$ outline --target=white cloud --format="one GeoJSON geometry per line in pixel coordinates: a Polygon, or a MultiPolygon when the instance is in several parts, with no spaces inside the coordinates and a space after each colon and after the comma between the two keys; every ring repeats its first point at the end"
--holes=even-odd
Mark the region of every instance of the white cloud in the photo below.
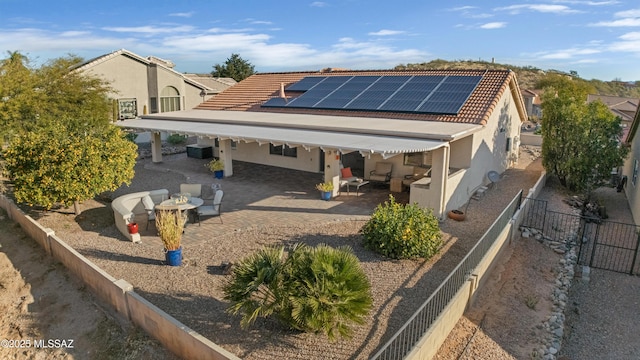
{"type": "Polygon", "coordinates": [[[626,52],[640,53],[640,32],[631,32],[623,35],[618,38],[622,41],[619,41],[614,42],[607,48],[611,51],[626,52]]]}
{"type": "Polygon", "coordinates": [[[589,23],[590,26],[601,27],[633,27],[640,26],[640,18],[627,18],[618,20],[610,21],[604,21],[596,23],[590,24],[589,23]]]}
{"type": "Polygon", "coordinates": [[[502,28],[506,27],[507,23],[505,22],[489,22],[491,23],[487,23],[480,26],[481,29],[495,29],[502,28]]]}
{"type": "Polygon", "coordinates": [[[328,6],[328,3],[319,1],[315,1],[310,4],[311,7],[324,7],[328,6]]]}
{"type": "Polygon", "coordinates": [[[460,6],[462,7],[457,7],[449,9],[447,10],[452,11],[466,11],[478,8],[475,6],[460,6]]]}
{"type": "Polygon", "coordinates": [[[149,35],[166,33],[185,32],[189,32],[195,29],[191,26],[171,26],[167,27],[147,26],[140,26],[136,27],[105,27],[101,30],[123,33],[134,33],[149,34],[149,35]]]}
{"type": "Polygon", "coordinates": [[[540,52],[533,55],[535,58],[547,60],[551,59],[554,60],[563,60],[572,59],[579,56],[590,55],[601,53],[601,50],[588,48],[568,48],[570,49],[555,50],[557,51],[540,52]]]}
{"type": "Polygon", "coordinates": [[[368,35],[375,36],[388,36],[397,35],[405,33],[404,31],[392,30],[383,29],[376,32],[372,32],[368,33],[368,35]]]}
{"type": "MultiPolygon", "coordinates": [[[[93,50],[102,51],[105,49],[117,49],[125,47],[129,47],[135,43],[133,39],[98,36],[89,32],[79,31],[67,31],[59,33],[37,29],[29,28],[21,28],[23,29],[8,30],[0,29],[0,48],[15,50],[27,53],[34,52],[59,52],[63,54],[74,53],[93,50]],[[16,48],[16,44],[19,44],[19,48],[16,48]]],[[[53,57],[58,57],[62,55],[56,55],[53,57]]]]}
{"type": "Polygon", "coordinates": [[[194,15],[194,12],[181,12],[179,13],[173,13],[169,14],[169,16],[176,17],[190,18],[191,17],[194,15]]]}
{"type": "Polygon", "coordinates": [[[524,11],[533,11],[545,13],[565,14],[574,13],[579,13],[580,11],[572,9],[569,7],[562,5],[538,4],[521,4],[517,5],[513,5],[504,7],[500,7],[493,9],[496,11],[507,11],[513,14],[518,14],[524,11]]]}
{"type": "Polygon", "coordinates": [[[616,17],[627,18],[636,18],[640,17],[640,9],[631,9],[633,10],[629,10],[617,12],[613,15],[616,17]]]}

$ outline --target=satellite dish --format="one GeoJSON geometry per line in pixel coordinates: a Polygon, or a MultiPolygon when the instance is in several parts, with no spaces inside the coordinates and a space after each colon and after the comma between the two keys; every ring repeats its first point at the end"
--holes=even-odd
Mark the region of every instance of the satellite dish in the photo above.
{"type": "Polygon", "coordinates": [[[498,172],[494,171],[489,171],[487,174],[488,179],[494,184],[500,181],[500,175],[498,172]]]}

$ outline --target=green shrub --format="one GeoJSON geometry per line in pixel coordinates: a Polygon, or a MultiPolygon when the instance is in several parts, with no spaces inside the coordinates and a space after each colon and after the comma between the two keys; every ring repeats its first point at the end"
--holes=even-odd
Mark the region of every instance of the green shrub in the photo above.
{"type": "Polygon", "coordinates": [[[173,134],[167,137],[167,142],[173,145],[176,145],[183,144],[186,142],[187,138],[187,136],[185,135],[173,134]]]}
{"type": "Polygon", "coordinates": [[[430,209],[424,209],[415,204],[404,205],[396,202],[391,194],[389,201],[379,205],[368,222],[364,225],[362,232],[364,239],[364,246],[389,258],[400,259],[423,258],[427,259],[436,254],[442,245],[442,237],[437,219],[430,209]]]}
{"type": "Polygon", "coordinates": [[[287,256],[282,246],[265,248],[239,262],[234,268],[232,279],[224,286],[225,299],[232,303],[228,310],[232,314],[242,314],[241,325],[245,327],[251,324],[259,317],[267,317],[273,315],[290,328],[313,333],[323,333],[333,340],[339,336],[348,338],[352,335],[351,323],[362,324],[372,305],[369,282],[356,257],[349,247],[332,248],[326,245],[320,245],[314,248],[299,244],[294,246],[287,256]]]}
{"type": "Polygon", "coordinates": [[[136,138],[137,140],[138,135],[137,133],[129,132],[125,134],[125,138],[130,141],[135,143],[136,138]]]}

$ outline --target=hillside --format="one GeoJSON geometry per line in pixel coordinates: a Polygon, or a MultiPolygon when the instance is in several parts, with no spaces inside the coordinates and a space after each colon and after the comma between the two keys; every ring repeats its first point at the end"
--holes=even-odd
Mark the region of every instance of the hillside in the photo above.
{"type": "MultiPolygon", "coordinates": [[[[560,73],[579,78],[577,75],[564,73],[556,70],[544,70],[529,66],[522,67],[506,64],[482,61],[450,61],[437,59],[429,62],[416,64],[399,65],[395,68],[399,70],[408,69],[412,70],[423,69],[510,69],[516,73],[519,85],[524,89],[535,89],[537,81],[548,73],[560,73]]],[[[591,80],[581,79],[594,87],[599,95],[605,95],[635,98],[640,98],[640,80],[634,84],[616,81],[611,81],[591,80]]]]}

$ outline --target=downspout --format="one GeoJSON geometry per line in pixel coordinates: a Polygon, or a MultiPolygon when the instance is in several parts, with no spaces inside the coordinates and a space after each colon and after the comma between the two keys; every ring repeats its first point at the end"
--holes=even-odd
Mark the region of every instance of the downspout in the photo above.
{"type": "Polygon", "coordinates": [[[441,201],[440,210],[440,220],[444,220],[446,213],[446,205],[445,200],[447,191],[448,177],[449,173],[450,153],[450,143],[447,142],[444,146],[444,159],[445,165],[444,167],[446,172],[445,177],[442,188],[442,195],[440,201],[441,201]]]}

